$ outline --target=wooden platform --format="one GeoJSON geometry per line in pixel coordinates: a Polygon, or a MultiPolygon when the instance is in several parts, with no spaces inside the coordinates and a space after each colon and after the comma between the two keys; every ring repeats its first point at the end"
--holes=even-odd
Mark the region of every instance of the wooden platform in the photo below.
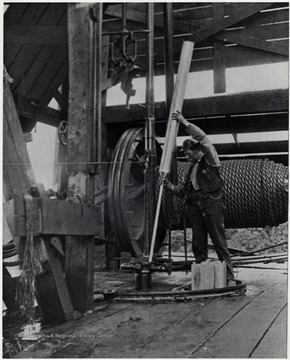
{"type": "MultiPolygon", "coordinates": [[[[287,264],[274,264],[262,265],[258,264],[255,268],[238,268],[237,278],[247,282],[247,294],[228,297],[206,298],[189,301],[172,301],[160,303],[99,302],[93,311],[80,318],[58,326],[43,329],[39,334],[40,340],[27,342],[28,347],[15,357],[20,358],[251,358],[286,358],[287,294],[287,264]]],[[[95,286],[101,290],[124,289],[134,286],[134,274],[102,272],[96,272],[95,286]]],[[[175,273],[170,276],[166,274],[154,274],[153,285],[162,283],[172,286],[190,281],[190,273],[175,273]]]]}

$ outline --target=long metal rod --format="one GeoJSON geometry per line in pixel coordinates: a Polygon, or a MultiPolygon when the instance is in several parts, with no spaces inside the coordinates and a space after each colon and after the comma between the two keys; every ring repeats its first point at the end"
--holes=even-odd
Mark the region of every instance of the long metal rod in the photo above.
{"type": "MultiPolygon", "coordinates": [[[[189,41],[185,41],[182,48],[177,76],[173,94],[173,98],[171,104],[165,141],[159,171],[161,176],[161,180],[165,179],[166,175],[170,172],[173,154],[176,144],[176,139],[179,125],[178,121],[172,119],[172,114],[177,111],[181,111],[183,103],[187,79],[190,67],[194,43],[189,41]]],[[[162,181],[161,183],[156,211],[153,231],[149,258],[149,262],[152,262],[155,244],[160,211],[164,185],[162,181]]]]}
{"type": "Polygon", "coordinates": [[[150,30],[148,29],[145,29],[141,30],[131,30],[133,31],[124,30],[109,32],[103,32],[103,35],[118,35],[126,33],[130,33],[129,32],[134,34],[137,33],[145,33],[145,34],[150,32],[150,30]]]}
{"type": "MultiPolygon", "coordinates": [[[[163,3],[164,21],[164,39],[165,43],[164,50],[165,74],[166,94],[166,118],[168,119],[170,111],[170,105],[173,97],[174,85],[174,57],[173,40],[174,34],[173,11],[173,7],[172,3],[163,3]]],[[[176,146],[172,155],[172,165],[170,177],[171,182],[175,184],[177,183],[178,176],[177,173],[177,167],[176,146]]],[[[178,201],[177,197],[171,196],[169,206],[173,207],[172,208],[172,216],[170,221],[179,222],[178,217],[178,201]]]]}
{"type": "Polygon", "coordinates": [[[154,225],[152,237],[150,252],[149,258],[149,262],[152,262],[153,258],[154,249],[155,245],[156,236],[157,232],[158,223],[160,211],[162,199],[163,191],[164,184],[162,183],[160,187],[159,195],[157,205],[156,211],[156,215],[154,225]]]}
{"type": "Polygon", "coordinates": [[[187,233],[186,220],[184,219],[183,223],[184,243],[184,247],[185,261],[187,261],[187,255],[188,257],[187,252],[187,233]]]}
{"type": "Polygon", "coordinates": [[[155,114],[154,91],[154,3],[147,3],[147,28],[151,29],[147,36],[147,65],[146,88],[146,103],[147,117],[145,131],[145,149],[148,161],[148,166],[145,175],[145,225],[144,248],[144,256],[148,256],[154,220],[155,196],[155,174],[156,160],[155,137],[155,114]]]}
{"type": "Polygon", "coordinates": [[[164,15],[164,24],[165,34],[164,38],[165,42],[164,51],[165,59],[164,57],[165,65],[165,71],[166,93],[166,115],[168,119],[170,108],[170,104],[172,99],[174,88],[174,67],[173,44],[173,34],[174,36],[173,26],[172,3],[163,3],[164,15]]]}
{"type": "MultiPolygon", "coordinates": [[[[96,112],[97,130],[97,134],[98,142],[97,147],[98,151],[97,156],[97,160],[99,163],[102,161],[103,139],[102,113],[102,57],[103,53],[102,46],[102,24],[103,4],[99,3],[94,6],[96,6],[96,15],[97,19],[96,24],[96,31],[95,38],[96,42],[95,46],[96,72],[95,70],[96,76],[96,112]]],[[[100,170],[97,172],[100,173],[100,170]]]]}
{"type": "Polygon", "coordinates": [[[127,24],[126,17],[127,4],[125,3],[123,3],[122,6],[122,25],[123,31],[128,29],[126,29],[127,24]]]}
{"type": "Polygon", "coordinates": [[[170,260],[171,260],[172,240],[172,230],[171,223],[170,223],[168,231],[168,256],[170,260]]]}

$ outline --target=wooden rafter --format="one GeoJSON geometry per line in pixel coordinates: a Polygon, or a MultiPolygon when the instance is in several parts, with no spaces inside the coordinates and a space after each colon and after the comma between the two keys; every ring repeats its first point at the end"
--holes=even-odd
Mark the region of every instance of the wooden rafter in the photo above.
{"type": "Polygon", "coordinates": [[[66,26],[48,26],[26,25],[6,25],[4,28],[4,39],[5,43],[9,43],[24,44],[22,43],[44,45],[42,44],[51,45],[67,45],[67,30],[66,26]]]}
{"type": "Polygon", "coordinates": [[[49,125],[57,127],[61,121],[66,120],[68,116],[64,112],[53,109],[47,106],[42,105],[32,104],[29,100],[25,98],[20,96],[16,96],[15,100],[18,114],[20,116],[31,120],[40,122],[49,125]]]}

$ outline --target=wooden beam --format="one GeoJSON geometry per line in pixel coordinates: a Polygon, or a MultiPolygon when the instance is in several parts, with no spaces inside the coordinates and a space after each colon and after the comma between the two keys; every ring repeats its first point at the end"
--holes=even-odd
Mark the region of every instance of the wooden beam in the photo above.
{"type": "Polygon", "coordinates": [[[36,298],[41,311],[44,323],[49,324],[63,323],[68,320],[72,320],[74,316],[73,312],[73,308],[66,284],[64,278],[59,258],[50,244],[42,238],[35,238],[34,241],[35,257],[38,261],[38,265],[35,277],[36,294],[36,298]],[[56,309],[62,309],[62,311],[56,311],[56,309]]]}
{"type": "Polygon", "coordinates": [[[67,115],[66,113],[43,105],[33,104],[27,98],[15,95],[15,101],[18,115],[25,118],[43,123],[49,125],[57,127],[62,120],[67,120],[67,115]]]}
{"type": "Polygon", "coordinates": [[[93,302],[94,283],[93,279],[94,257],[94,238],[82,236],[75,237],[71,236],[66,236],[66,243],[65,276],[74,309],[82,313],[93,307],[94,303],[93,302]]]}
{"type": "MultiPolygon", "coordinates": [[[[224,95],[195,99],[185,99],[183,106],[183,113],[186,118],[190,118],[210,116],[236,115],[243,114],[262,113],[288,111],[288,89],[279,89],[277,90],[271,90],[252,92],[248,92],[228,95],[224,95]]],[[[111,106],[104,108],[103,115],[103,122],[108,123],[134,122],[136,123],[144,121],[145,117],[145,108],[139,105],[132,104],[130,107],[130,111],[125,111],[125,105],[111,106]]],[[[166,119],[165,105],[164,102],[157,102],[155,105],[155,116],[156,120],[162,120],[166,119]]]]}
{"type": "MultiPolygon", "coordinates": [[[[226,92],[226,70],[224,52],[224,44],[219,41],[214,41],[213,58],[213,65],[214,87],[214,93],[222,93],[226,92]]],[[[224,3],[213,3],[212,7],[213,15],[213,22],[217,21],[224,18],[224,3]]]]}
{"type": "Polygon", "coordinates": [[[4,41],[8,43],[25,44],[25,43],[43,45],[67,45],[67,28],[63,26],[48,26],[26,25],[4,25],[4,41]]]}
{"type": "Polygon", "coordinates": [[[60,108],[66,112],[68,111],[68,108],[67,99],[64,98],[62,94],[58,89],[54,94],[54,97],[58,104],[60,108]]]}
{"type": "MultiPolygon", "coordinates": [[[[75,236],[79,235],[90,236],[96,236],[101,237],[100,229],[95,219],[100,217],[100,207],[80,204],[59,200],[44,198],[33,198],[32,208],[33,210],[35,225],[36,223],[34,234],[36,236],[58,235],[59,236],[70,235],[75,236]]],[[[14,221],[14,227],[11,232],[15,236],[26,236],[26,215],[23,197],[16,197],[13,202],[9,201],[9,207],[14,209],[13,219],[11,219],[12,213],[8,210],[8,206],[6,206],[6,212],[11,215],[7,220],[9,224],[14,221]]]]}
{"type": "MultiPolygon", "coordinates": [[[[288,56],[289,52],[289,47],[285,44],[279,42],[267,41],[258,37],[255,37],[235,34],[234,32],[230,32],[226,31],[228,32],[223,32],[214,36],[215,39],[226,42],[235,43],[244,46],[258,49],[282,55],[288,56]]],[[[257,35],[259,35],[259,32],[257,28],[257,35]]]]}
{"type": "MultiPolygon", "coordinates": [[[[126,16],[126,20],[131,20],[142,23],[142,24],[146,24],[146,13],[138,10],[131,9],[127,9],[126,16]]],[[[117,17],[122,18],[122,9],[120,5],[115,5],[107,8],[105,12],[106,15],[116,16],[117,17]]],[[[163,20],[161,16],[155,16],[154,19],[154,26],[158,27],[163,28],[163,20]]]]}
{"type": "MultiPolygon", "coordinates": [[[[98,191],[99,182],[95,176],[96,165],[97,132],[96,113],[96,84],[98,74],[95,69],[96,57],[97,35],[94,22],[90,15],[94,13],[94,4],[87,3],[80,6],[76,4],[68,4],[68,26],[69,72],[69,107],[68,120],[70,125],[68,129],[68,200],[73,202],[76,198],[94,204],[94,193],[98,191]]],[[[66,246],[66,278],[73,304],[76,310],[83,312],[93,307],[93,280],[94,266],[92,257],[94,240],[92,237],[67,237],[66,246]]],[[[98,223],[99,227],[103,228],[103,218],[98,223]]]]}
{"type": "MultiPolygon", "coordinates": [[[[208,117],[190,120],[190,121],[204,130],[208,134],[224,134],[256,132],[275,131],[288,131],[289,127],[289,115],[286,111],[285,113],[275,113],[250,115],[232,116],[212,117],[208,117]]],[[[164,130],[166,125],[166,121],[161,121],[156,123],[156,133],[160,136],[164,136],[164,130]]],[[[178,136],[188,136],[185,130],[182,126],[179,131],[178,136]]]]}
{"type": "Polygon", "coordinates": [[[246,143],[239,142],[239,144],[215,144],[216,149],[219,154],[236,154],[259,153],[263,153],[288,152],[288,141],[262,141],[260,142],[244,142],[246,143]]]}
{"type": "Polygon", "coordinates": [[[3,127],[3,165],[4,187],[4,196],[7,202],[15,196],[19,196],[27,193],[32,185],[36,183],[35,177],[32,168],[26,147],[22,131],[12,94],[8,83],[4,81],[3,127]]]}

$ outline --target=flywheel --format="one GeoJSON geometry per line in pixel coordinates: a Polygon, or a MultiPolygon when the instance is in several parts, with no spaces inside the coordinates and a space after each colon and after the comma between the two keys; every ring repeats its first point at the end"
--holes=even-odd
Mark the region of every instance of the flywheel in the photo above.
{"type": "MultiPolygon", "coordinates": [[[[116,240],[122,251],[129,252],[136,257],[142,257],[144,250],[145,212],[144,203],[144,175],[146,168],[143,161],[145,153],[145,132],[144,128],[133,128],[125,131],[119,140],[115,148],[109,174],[108,200],[110,221],[113,233],[116,240]]],[[[155,251],[159,250],[166,234],[166,229],[164,225],[160,225],[157,232],[157,238],[155,251]]],[[[161,157],[162,149],[156,140],[156,144],[157,162],[161,157]]]]}

